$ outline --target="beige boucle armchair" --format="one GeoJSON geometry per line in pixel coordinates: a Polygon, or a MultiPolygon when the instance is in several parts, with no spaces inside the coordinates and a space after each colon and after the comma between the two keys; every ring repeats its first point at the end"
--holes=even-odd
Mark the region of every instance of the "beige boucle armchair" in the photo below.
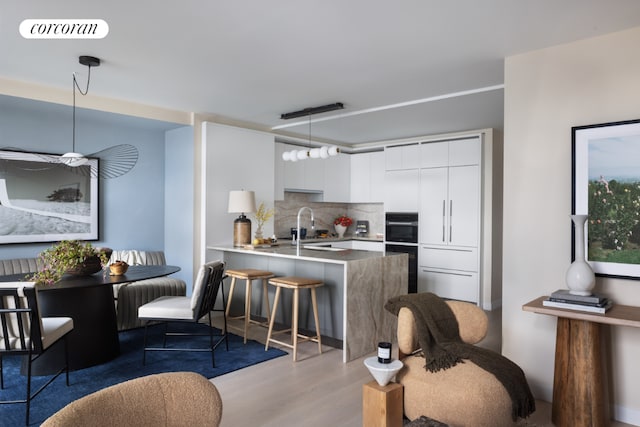
{"type": "Polygon", "coordinates": [[[176,427],[181,426],[216,427],[220,425],[223,405],[220,395],[216,387],[202,375],[191,372],[176,372],[151,375],[134,379],[103,389],[72,402],[47,419],[41,427],[75,427],[79,426],[110,427],[134,426],[139,427],[176,427]]]}
{"type": "MultiPolygon", "coordinates": [[[[114,286],[114,297],[116,301],[118,330],[123,330],[142,327],[143,323],[138,317],[138,308],[151,301],[162,296],[186,296],[186,284],[183,280],[171,277],[159,277],[114,286]]],[[[110,264],[118,260],[123,261],[130,265],[166,265],[166,259],[163,251],[119,250],[114,250],[109,261],[110,264]]]]}
{"type": "MultiPolygon", "coordinates": [[[[453,367],[435,372],[425,370],[425,358],[411,354],[420,349],[414,317],[410,309],[402,307],[398,314],[398,324],[397,333],[399,353],[404,365],[396,377],[396,381],[404,386],[404,412],[406,417],[413,420],[423,415],[447,424],[451,427],[457,426],[490,427],[513,426],[511,399],[503,385],[490,373],[468,360],[453,367]]],[[[458,322],[460,337],[465,343],[474,344],[479,342],[487,335],[488,319],[483,310],[473,304],[457,301],[447,301],[458,322]]]]}

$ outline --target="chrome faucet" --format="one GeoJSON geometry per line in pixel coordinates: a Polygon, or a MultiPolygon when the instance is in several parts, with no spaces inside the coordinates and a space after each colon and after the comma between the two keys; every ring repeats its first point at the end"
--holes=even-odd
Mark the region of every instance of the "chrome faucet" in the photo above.
{"type": "Polygon", "coordinates": [[[314,213],[312,209],[309,207],[301,207],[298,212],[297,217],[297,221],[296,244],[296,255],[300,257],[300,242],[301,240],[300,235],[301,237],[300,230],[300,220],[301,214],[303,210],[307,209],[310,211],[311,217],[311,229],[313,233],[315,226],[314,213]]]}

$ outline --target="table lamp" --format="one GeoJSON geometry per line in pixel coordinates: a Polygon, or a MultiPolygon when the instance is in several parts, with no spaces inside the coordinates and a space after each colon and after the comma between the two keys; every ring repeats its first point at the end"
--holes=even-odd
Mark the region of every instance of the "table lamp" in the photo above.
{"type": "Polygon", "coordinates": [[[233,246],[239,246],[246,245],[251,243],[251,222],[245,215],[245,213],[256,212],[255,195],[254,191],[238,190],[240,191],[230,191],[229,195],[228,212],[231,213],[240,213],[240,216],[234,221],[233,246]]]}

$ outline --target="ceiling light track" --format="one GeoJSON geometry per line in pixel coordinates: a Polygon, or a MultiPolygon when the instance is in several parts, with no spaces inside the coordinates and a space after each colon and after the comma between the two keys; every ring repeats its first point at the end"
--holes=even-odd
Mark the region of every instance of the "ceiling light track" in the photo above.
{"type": "MultiPolygon", "coordinates": [[[[398,103],[375,107],[327,116],[310,120],[314,123],[360,115],[375,112],[421,104],[443,100],[453,98],[504,89],[504,84],[497,85],[489,86],[469,90],[456,92],[425,98],[398,103]]],[[[299,121],[271,127],[272,130],[284,129],[307,124],[307,121],[299,121]]]]}
{"type": "Polygon", "coordinates": [[[317,107],[311,107],[307,108],[293,112],[285,113],[281,114],[281,119],[286,120],[300,117],[307,116],[343,109],[344,107],[343,103],[339,102],[335,103],[317,107]]]}

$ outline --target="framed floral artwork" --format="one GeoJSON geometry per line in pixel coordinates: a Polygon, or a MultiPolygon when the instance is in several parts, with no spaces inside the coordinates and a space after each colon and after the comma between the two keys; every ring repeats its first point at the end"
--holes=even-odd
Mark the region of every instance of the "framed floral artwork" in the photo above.
{"type": "Polygon", "coordinates": [[[73,167],[65,165],[61,157],[54,155],[5,150],[0,150],[0,244],[17,243],[50,242],[65,240],[98,240],[98,180],[97,175],[98,159],[89,158],[87,163],[81,166],[73,167]]]}
{"type": "MultiPolygon", "coordinates": [[[[586,244],[586,257],[597,276],[603,276],[640,279],[640,120],[627,121],[572,127],[572,214],[588,214],[585,238],[586,244]]],[[[575,253],[575,247],[572,247],[572,260],[575,253]]]]}

